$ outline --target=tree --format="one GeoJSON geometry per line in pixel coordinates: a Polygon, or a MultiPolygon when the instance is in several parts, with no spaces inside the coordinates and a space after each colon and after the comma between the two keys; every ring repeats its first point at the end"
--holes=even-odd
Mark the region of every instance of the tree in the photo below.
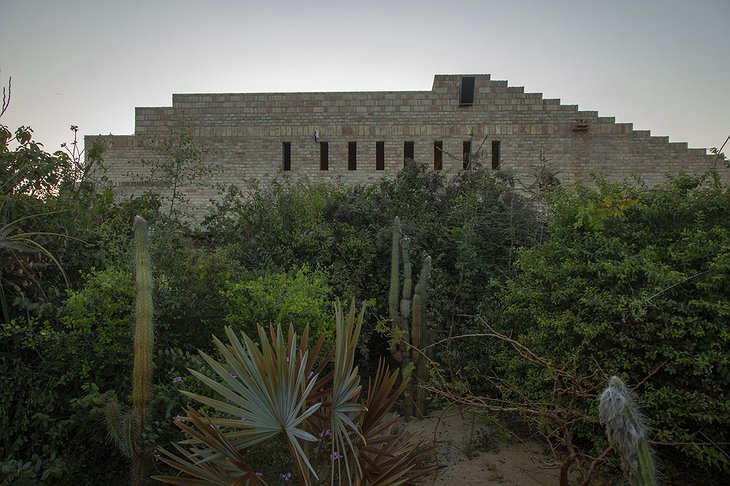
{"type": "Polygon", "coordinates": [[[138,174],[134,176],[147,180],[156,186],[163,188],[169,188],[169,194],[162,196],[163,201],[169,205],[168,216],[181,215],[179,205],[188,203],[188,198],[184,191],[184,187],[210,187],[212,183],[206,182],[218,169],[205,159],[214,152],[208,145],[197,140],[194,136],[191,127],[184,120],[177,123],[169,136],[158,138],[149,138],[144,141],[144,145],[154,151],[158,156],[142,160],[142,165],[149,168],[149,176],[143,176],[138,174]]]}

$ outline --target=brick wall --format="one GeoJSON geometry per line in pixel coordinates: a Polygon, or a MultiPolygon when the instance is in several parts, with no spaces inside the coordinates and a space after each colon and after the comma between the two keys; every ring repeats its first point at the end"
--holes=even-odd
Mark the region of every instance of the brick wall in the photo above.
{"type": "MultiPolygon", "coordinates": [[[[575,105],[562,105],[558,99],[544,99],[540,93],[525,93],[522,87],[509,87],[506,81],[492,81],[489,75],[467,75],[474,78],[473,104],[460,105],[463,75],[436,75],[431,91],[228,94],[175,94],[171,107],[135,108],[135,135],[101,137],[110,144],[105,159],[106,174],[119,195],[138,194],[149,189],[134,175],[145,174],[147,170],[141,160],[153,160],[160,155],[144,147],[143,139],[168,137],[174,125],[184,118],[196,137],[214,149],[205,162],[219,169],[202,186],[185,188],[196,214],[202,215],[216,191],[211,187],[214,183],[235,184],[245,188],[250,180],[267,181],[280,177],[317,182],[365,183],[395,174],[404,163],[404,142],[413,142],[414,160],[434,167],[434,141],[442,141],[444,152],[442,169],[446,174],[462,170],[463,142],[471,140],[472,152],[487,138],[480,155],[486,168],[492,168],[494,142],[499,142],[499,168],[529,184],[542,152],[563,184],[585,179],[595,171],[615,181],[639,174],[650,186],[661,182],[666,175],[681,172],[703,172],[713,166],[714,158],[705,154],[705,149],[688,149],[686,143],[672,143],[665,137],[652,137],[648,131],[634,131],[631,124],[620,123],[591,111],[581,111],[575,105]],[[356,141],[357,170],[348,170],[348,145],[356,141]],[[289,171],[283,171],[283,142],[291,143],[291,166],[289,171]],[[320,170],[320,141],[328,144],[328,170],[320,170]],[[384,169],[376,171],[376,141],[384,144],[384,169]],[[315,130],[321,134],[318,143],[313,139],[315,130]]],[[[721,177],[730,182],[730,171],[723,167],[721,177]]],[[[97,137],[86,136],[87,147],[97,137]]]]}

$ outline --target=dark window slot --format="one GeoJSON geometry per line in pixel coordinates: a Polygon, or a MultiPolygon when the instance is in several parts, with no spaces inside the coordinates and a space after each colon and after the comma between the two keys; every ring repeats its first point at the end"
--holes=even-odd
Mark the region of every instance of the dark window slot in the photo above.
{"type": "Polygon", "coordinates": [[[460,95],[459,105],[466,106],[473,105],[474,101],[475,81],[475,77],[471,76],[466,76],[461,78],[460,95]]]}
{"type": "Polygon", "coordinates": [[[470,168],[471,145],[471,141],[463,141],[463,152],[462,150],[463,168],[465,170],[469,170],[470,168]]]}
{"type": "Polygon", "coordinates": [[[492,170],[496,170],[500,168],[500,141],[492,141],[492,170]]]}
{"type": "Polygon", "coordinates": [[[282,142],[283,158],[283,171],[291,171],[291,142],[282,142]]]}
{"type": "Polygon", "coordinates": [[[376,170],[384,170],[385,168],[384,145],[384,141],[377,141],[376,144],[376,170]]]}
{"type": "Polygon", "coordinates": [[[326,171],[329,167],[328,144],[328,142],[320,142],[320,170],[326,171]]]}
{"type": "Polygon", "coordinates": [[[357,169],[357,151],[356,142],[348,142],[348,170],[353,170],[353,171],[357,169]]]}
{"type": "Polygon", "coordinates": [[[405,142],[404,143],[404,165],[409,159],[411,160],[415,160],[414,153],[415,150],[413,141],[407,141],[405,142]]]}
{"type": "Polygon", "coordinates": [[[443,141],[434,141],[434,170],[442,170],[443,160],[443,141]]]}

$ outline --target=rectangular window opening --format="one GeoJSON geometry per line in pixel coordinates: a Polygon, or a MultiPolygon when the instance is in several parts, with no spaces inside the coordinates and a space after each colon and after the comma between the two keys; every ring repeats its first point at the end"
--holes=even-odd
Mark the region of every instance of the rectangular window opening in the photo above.
{"type": "Polygon", "coordinates": [[[459,102],[460,106],[466,106],[473,105],[474,101],[475,81],[475,77],[471,76],[465,76],[461,77],[460,96],[459,102]]]}
{"type": "Polygon", "coordinates": [[[413,160],[415,159],[414,154],[414,142],[412,141],[407,141],[405,142],[404,143],[404,165],[409,160],[413,160]]]}
{"type": "Polygon", "coordinates": [[[291,171],[291,142],[283,142],[282,145],[283,156],[282,157],[282,166],[284,171],[291,171]]]}
{"type": "Polygon", "coordinates": [[[385,168],[384,145],[384,141],[376,141],[376,170],[384,170],[385,168]]]}
{"type": "Polygon", "coordinates": [[[468,171],[471,167],[470,168],[471,145],[471,141],[463,141],[463,152],[462,156],[463,162],[463,169],[468,171]]]}
{"type": "Polygon", "coordinates": [[[492,141],[492,170],[498,170],[500,167],[500,141],[492,141]]]}
{"type": "Polygon", "coordinates": [[[348,170],[353,170],[353,171],[357,169],[357,149],[356,142],[352,141],[353,142],[348,142],[348,170]]]}
{"type": "Polygon", "coordinates": [[[320,146],[320,170],[326,171],[329,167],[328,150],[328,142],[319,142],[320,146]]]}
{"type": "Polygon", "coordinates": [[[442,170],[443,160],[443,141],[434,141],[434,170],[442,170]]]}

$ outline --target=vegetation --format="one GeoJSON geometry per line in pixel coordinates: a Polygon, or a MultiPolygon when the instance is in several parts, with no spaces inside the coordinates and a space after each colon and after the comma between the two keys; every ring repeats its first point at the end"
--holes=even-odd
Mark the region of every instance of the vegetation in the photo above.
{"type": "MultiPolygon", "coordinates": [[[[431,256],[426,257],[414,292],[413,288],[412,265],[410,258],[410,239],[401,232],[400,218],[396,216],[393,227],[391,262],[391,276],[389,296],[389,313],[391,321],[392,344],[391,351],[395,360],[399,363],[404,376],[410,376],[412,364],[416,370],[416,375],[420,384],[425,383],[426,373],[426,364],[420,353],[425,344],[426,326],[426,290],[430,273],[431,256]],[[403,282],[401,293],[400,270],[401,255],[403,262],[403,282]]],[[[408,418],[414,415],[414,406],[417,414],[421,415],[425,410],[425,395],[422,387],[411,387],[405,401],[405,414],[408,418]]]]}
{"type": "Polygon", "coordinates": [[[648,441],[648,436],[645,424],[632,395],[620,378],[613,376],[609,381],[609,385],[602,393],[599,400],[599,418],[602,424],[606,424],[606,432],[609,442],[620,454],[622,467],[625,477],[631,485],[652,486],[657,484],[656,470],[651,450],[648,441]]]}
{"type": "Polygon", "coordinates": [[[270,328],[270,341],[262,327],[258,329],[258,344],[245,334],[239,339],[230,328],[225,329],[230,345],[214,339],[224,362],[219,362],[207,355],[203,356],[216,375],[214,380],[195,370],[189,371],[216,393],[217,398],[186,392],[188,396],[220,413],[216,418],[203,415],[188,407],[188,416],[179,418],[179,425],[190,439],[175,446],[182,458],[162,448],[164,462],[189,476],[189,481],[177,476],[158,476],[161,481],[173,484],[200,484],[197,480],[204,480],[206,484],[229,484],[235,480],[252,484],[266,484],[281,478],[307,484],[346,481],[350,484],[394,484],[409,483],[435,469],[422,465],[432,452],[432,448],[422,441],[401,434],[391,435],[389,431],[397,418],[387,414],[408,382],[395,386],[397,374],[388,372],[381,363],[375,378],[370,384],[367,402],[360,399],[360,377],[354,363],[356,345],[363,321],[364,307],[358,318],[354,302],[346,319],[340,307],[336,306],[336,341],[334,349],[323,358],[318,355],[324,341],[323,335],[311,350],[307,345],[308,327],[299,341],[292,325],[286,340],[280,326],[270,328]],[[271,470],[270,456],[257,465],[245,457],[251,448],[276,447],[277,441],[286,451],[286,470],[271,470]]]}
{"type": "Polygon", "coordinates": [[[597,179],[597,188],[580,187],[556,190],[548,199],[551,210],[550,238],[540,244],[520,251],[515,265],[516,273],[500,293],[496,308],[483,307],[482,318],[477,320],[481,354],[495,357],[482,365],[487,379],[479,382],[465,378],[463,389],[441,387],[445,395],[458,395],[468,385],[472,404],[478,397],[485,398],[479,403],[519,410],[560,456],[566,469],[572,467],[585,478],[606,461],[608,445],[596,415],[595,400],[610,375],[635,377],[662,470],[668,477],[702,475],[721,475],[728,473],[727,445],[730,390],[726,379],[730,356],[730,342],[727,330],[730,252],[728,215],[730,200],[728,188],[711,175],[703,177],[681,175],[654,189],[631,183],[610,184],[597,179]]]}
{"type": "Polygon", "coordinates": [[[207,145],[198,141],[193,135],[193,130],[186,121],[180,121],[176,125],[172,135],[160,138],[156,137],[148,137],[143,140],[144,145],[156,154],[153,158],[139,161],[140,169],[146,172],[142,174],[136,173],[130,175],[136,178],[145,180],[153,186],[159,195],[169,218],[187,216],[190,210],[189,203],[186,193],[182,190],[184,186],[203,187],[210,187],[215,186],[208,180],[219,170],[206,159],[214,151],[207,145]]]}
{"type": "Polygon", "coordinates": [[[227,325],[237,328],[250,335],[256,335],[257,325],[280,325],[286,328],[293,326],[294,330],[301,335],[306,327],[310,327],[316,337],[322,336],[330,346],[334,339],[334,321],[331,311],[334,300],[326,276],[321,272],[312,272],[306,264],[290,273],[274,273],[263,275],[241,282],[228,282],[224,291],[226,316],[225,321],[227,325]]]}
{"type": "Polygon", "coordinates": [[[134,242],[136,285],[136,300],[135,315],[136,321],[134,337],[134,364],[132,376],[133,388],[132,386],[133,403],[132,408],[126,413],[121,412],[118,402],[114,399],[108,402],[106,408],[107,423],[112,437],[119,448],[132,462],[131,478],[134,485],[142,485],[148,476],[146,463],[149,461],[148,452],[143,444],[142,437],[151,420],[151,414],[154,334],[153,319],[153,281],[148,242],[148,226],[146,220],[140,216],[134,218],[134,242]]]}
{"type": "MultiPolygon", "coordinates": [[[[366,187],[309,186],[280,180],[222,194],[201,227],[191,228],[178,211],[185,196],[175,190],[165,206],[154,193],[120,202],[77,161],[78,151],[46,153],[26,126],[13,132],[0,126],[0,293],[3,314],[0,329],[0,484],[76,484],[117,482],[128,473],[128,460],[108,443],[104,405],[115,400],[121,409],[135,409],[133,371],[135,278],[129,231],[136,214],[148,220],[156,331],[148,417],[135,436],[142,450],[165,449],[147,472],[172,482],[178,472],[213,479],[240,477],[255,481],[298,480],[411,479],[427,469],[407,469],[403,457],[422,465],[426,448],[391,435],[388,411],[405,406],[398,398],[409,383],[385,365],[398,366],[389,343],[403,344],[417,370],[411,397],[428,392],[430,400],[417,406],[418,413],[451,401],[519,414],[562,463],[565,480],[572,475],[586,481],[600,471],[619,471],[600,420],[596,401],[610,376],[631,379],[652,433],[647,439],[667,480],[723,484],[730,474],[727,451],[730,440],[730,338],[726,325],[730,311],[730,192],[712,173],[701,177],[682,175],[652,189],[638,181],[613,184],[597,179],[589,186],[561,187],[544,171],[530,198],[478,167],[448,179],[412,161],[395,177],[366,187]],[[368,314],[331,314],[337,297],[368,302],[368,314]],[[422,266],[415,292],[405,293],[408,260],[422,266]],[[288,403],[282,410],[252,406],[251,397],[272,398],[288,403]],[[400,320],[402,296],[413,293],[408,322],[400,320]],[[366,394],[360,388],[360,377],[370,383],[366,394]],[[391,279],[400,290],[393,301],[391,279]],[[257,375],[272,385],[260,388],[257,375]],[[210,342],[211,333],[228,339],[210,342]]],[[[178,183],[204,158],[204,145],[185,137],[178,152],[173,138],[164,148],[182,169],[178,183]]],[[[87,159],[102,165],[103,147],[88,147],[87,159]]]]}

